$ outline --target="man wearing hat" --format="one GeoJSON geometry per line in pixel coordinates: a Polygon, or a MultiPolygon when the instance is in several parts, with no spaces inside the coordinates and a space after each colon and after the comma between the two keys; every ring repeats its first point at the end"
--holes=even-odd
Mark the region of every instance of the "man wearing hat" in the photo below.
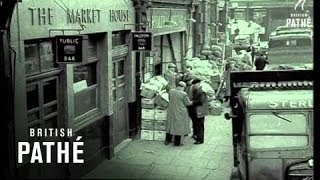
{"type": "Polygon", "coordinates": [[[194,129],[193,138],[197,141],[193,144],[202,144],[204,141],[204,122],[205,116],[207,112],[208,106],[206,94],[203,91],[200,85],[201,81],[201,80],[197,78],[192,81],[192,83],[191,96],[191,100],[193,103],[191,107],[190,109],[189,107],[189,113],[193,123],[194,123],[194,129]]]}
{"type": "Polygon", "coordinates": [[[164,77],[168,82],[167,92],[168,91],[170,90],[168,89],[176,88],[177,79],[178,73],[176,73],[176,65],[173,63],[169,63],[167,71],[164,73],[164,77]]]}
{"type": "Polygon", "coordinates": [[[181,142],[183,142],[184,135],[189,134],[190,132],[189,121],[189,117],[187,109],[187,106],[189,106],[193,103],[189,100],[188,96],[184,90],[186,86],[185,82],[180,81],[176,89],[170,89],[169,92],[169,103],[167,111],[166,132],[166,136],[165,145],[169,144],[172,138],[173,135],[174,137],[174,145],[177,146],[181,145],[181,142]]]}

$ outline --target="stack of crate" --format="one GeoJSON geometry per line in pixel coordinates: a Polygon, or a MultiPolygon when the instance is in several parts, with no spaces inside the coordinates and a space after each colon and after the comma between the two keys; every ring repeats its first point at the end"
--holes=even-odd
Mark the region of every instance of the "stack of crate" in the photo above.
{"type": "Polygon", "coordinates": [[[143,110],[142,108],[141,133],[141,139],[147,140],[164,141],[165,137],[166,114],[166,110],[160,109],[155,107],[154,103],[154,99],[151,100],[149,99],[142,98],[142,104],[143,110]],[[153,103],[153,105],[149,104],[153,103]]]}
{"type": "Polygon", "coordinates": [[[159,109],[155,109],[155,113],[154,126],[154,140],[157,141],[163,141],[165,140],[166,130],[166,117],[167,111],[165,110],[159,109]]]}

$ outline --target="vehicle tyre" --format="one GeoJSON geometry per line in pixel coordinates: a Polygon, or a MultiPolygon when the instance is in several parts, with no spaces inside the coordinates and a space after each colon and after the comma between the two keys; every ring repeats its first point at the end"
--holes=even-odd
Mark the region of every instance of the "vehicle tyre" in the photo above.
{"type": "Polygon", "coordinates": [[[238,167],[233,167],[230,177],[230,180],[242,180],[241,177],[240,172],[238,167]]]}

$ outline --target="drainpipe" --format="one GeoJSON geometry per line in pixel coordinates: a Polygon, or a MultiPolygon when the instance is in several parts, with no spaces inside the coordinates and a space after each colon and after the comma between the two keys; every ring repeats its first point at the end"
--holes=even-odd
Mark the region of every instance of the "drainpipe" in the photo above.
{"type": "Polygon", "coordinates": [[[201,11],[202,13],[202,20],[201,18],[202,26],[202,31],[201,29],[202,37],[202,44],[201,42],[202,47],[201,48],[206,44],[209,44],[210,40],[210,31],[208,25],[210,21],[210,11],[209,0],[203,0],[202,3],[201,11]]]}

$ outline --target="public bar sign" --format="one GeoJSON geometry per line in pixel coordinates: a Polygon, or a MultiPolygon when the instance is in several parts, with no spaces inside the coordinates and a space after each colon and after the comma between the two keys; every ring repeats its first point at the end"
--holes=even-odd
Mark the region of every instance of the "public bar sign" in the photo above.
{"type": "Polygon", "coordinates": [[[59,63],[81,63],[82,61],[82,36],[76,36],[72,35],[74,36],[56,36],[56,54],[57,52],[56,59],[57,57],[56,62],[59,63]]]}
{"type": "Polygon", "coordinates": [[[151,51],[152,45],[152,33],[150,32],[133,32],[131,33],[132,37],[132,50],[135,51],[151,51]]]}

